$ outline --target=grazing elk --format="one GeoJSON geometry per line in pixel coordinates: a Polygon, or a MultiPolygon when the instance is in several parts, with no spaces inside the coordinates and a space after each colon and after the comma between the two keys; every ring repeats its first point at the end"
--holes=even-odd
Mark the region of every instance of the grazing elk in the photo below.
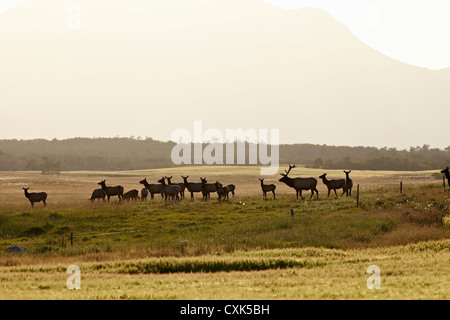
{"type": "Polygon", "coordinates": [[[349,175],[351,171],[352,170],[346,171],[344,170],[345,175],[346,173],[346,190],[345,190],[348,197],[350,195],[351,197],[351,191],[353,186],[353,182],[352,181],[349,177],[349,175]]]}
{"type": "Polygon", "coordinates": [[[183,177],[185,176],[180,176],[183,178],[184,184],[186,188],[191,194],[191,201],[194,197],[194,193],[202,192],[202,183],[195,183],[189,182],[186,180],[190,177],[189,176],[183,177]]]}
{"type": "Polygon", "coordinates": [[[136,201],[139,200],[139,191],[135,189],[133,189],[123,194],[123,200],[128,200],[126,201],[132,200],[136,201]]]}
{"type": "Polygon", "coordinates": [[[26,197],[26,199],[27,197],[31,204],[31,207],[34,207],[34,203],[36,202],[40,202],[42,201],[44,205],[45,208],[46,206],[47,193],[43,192],[37,193],[30,193],[28,192],[29,188],[23,188],[26,197]]]}
{"type": "Polygon", "coordinates": [[[161,197],[164,198],[163,189],[162,185],[160,184],[149,184],[146,179],[147,178],[145,178],[138,183],[143,184],[150,194],[152,200],[153,198],[154,200],[154,194],[161,194],[161,197]]]}
{"type": "Polygon", "coordinates": [[[449,168],[447,165],[446,169],[442,170],[441,173],[444,173],[448,181],[448,185],[450,186],[450,175],[449,168]]]}
{"type": "Polygon", "coordinates": [[[124,190],[125,189],[121,186],[120,185],[112,187],[107,187],[106,184],[106,180],[102,180],[102,181],[98,183],[106,193],[107,198],[109,203],[111,195],[112,196],[118,196],[120,202],[123,196],[124,190]]]}
{"type": "Polygon", "coordinates": [[[343,189],[343,192],[341,196],[346,192],[346,181],[345,179],[333,180],[328,180],[326,177],[327,173],[325,173],[318,177],[322,179],[323,183],[327,186],[328,190],[328,198],[331,191],[333,189],[337,198],[337,194],[336,190],[339,189],[343,189]]]}
{"type": "Polygon", "coordinates": [[[141,200],[143,201],[147,200],[149,192],[147,188],[146,189],[145,187],[141,189],[141,200]]]}
{"type": "Polygon", "coordinates": [[[259,179],[261,183],[261,187],[263,194],[263,198],[266,199],[266,196],[267,192],[272,192],[273,194],[273,199],[275,199],[275,193],[276,185],[272,184],[269,184],[265,185],[263,181],[264,181],[264,177],[263,179],[259,178],[259,179]]]}
{"type": "Polygon", "coordinates": [[[180,187],[180,198],[183,199],[184,199],[184,195],[185,189],[186,188],[184,183],[173,183],[171,182],[172,176],[170,177],[166,177],[167,180],[169,185],[176,185],[180,187]]]}
{"type": "Polygon", "coordinates": [[[229,189],[225,185],[225,187],[220,183],[217,180],[215,184],[217,195],[218,193],[218,201],[221,202],[223,197],[223,200],[225,200],[225,198],[228,198],[229,189]]]}
{"type": "Polygon", "coordinates": [[[174,200],[176,199],[178,201],[180,200],[179,195],[180,191],[180,187],[176,185],[167,185],[165,182],[166,177],[162,177],[158,182],[159,183],[163,186],[163,192],[165,201],[167,201],[168,196],[174,200]]]}
{"type": "Polygon", "coordinates": [[[89,199],[92,203],[96,198],[99,202],[100,199],[102,199],[104,203],[105,202],[106,192],[102,189],[95,189],[92,193],[91,198],[89,199]]]}
{"type": "Polygon", "coordinates": [[[210,199],[210,193],[216,192],[217,190],[216,184],[208,183],[207,182],[206,178],[200,178],[202,182],[202,189],[203,199],[206,200],[210,199]]]}
{"type": "Polygon", "coordinates": [[[295,189],[296,190],[297,200],[298,198],[299,194],[302,199],[304,199],[302,195],[302,190],[311,190],[311,195],[310,199],[314,196],[314,192],[316,192],[318,199],[318,191],[316,188],[317,184],[317,180],[316,179],[312,177],[308,178],[291,178],[287,176],[290,172],[292,168],[295,168],[295,163],[292,167],[289,163],[289,169],[286,171],[285,169],[285,174],[279,173],[283,177],[279,179],[279,181],[284,183],[290,187],[295,189]]]}

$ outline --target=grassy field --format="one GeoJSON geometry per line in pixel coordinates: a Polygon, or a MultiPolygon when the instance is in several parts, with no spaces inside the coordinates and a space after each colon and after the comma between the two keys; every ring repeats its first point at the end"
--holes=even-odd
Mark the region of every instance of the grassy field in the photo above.
{"type": "MultiPolygon", "coordinates": [[[[262,200],[259,182],[259,167],[190,167],[126,172],[65,172],[58,176],[43,175],[37,172],[0,172],[0,299],[445,299],[449,297],[450,241],[449,194],[433,171],[421,172],[392,172],[352,171],[351,176],[355,185],[360,183],[360,201],[356,207],[356,187],[351,197],[326,197],[326,186],[318,181],[319,199],[309,199],[310,192],[303,193],[307,200],[297,200],[292,189],[279,182],[277,175],[266,177],[265,182],[277,184],[277,199],[262,200]],[[99,180],[106,179],[108,185],[122,184],[126,190],[143,188],[138,182],[145,177],[152,183],[164,175],[173,176],[174,182],[181,182],[181,175],[190,175],[189,180],[194,182],[205,176],[209,181],[236,184],[236,197],[220,203],[215,195],[207,203],[197,194],[194,201],[187,198],[179,203],[163,202],[159,196],[145,202],[91,203],[87,200],[99,180]],[[82,290],[67,290],[67,266],[74,264],[82,269],[82,290]],[[28,186],[31,192],[45,191],[49,194],[47,208],[38,203],[33,210],[21,189],[28,186]],[[366,268],[376,264],[381,270],[381,290],[368,290],[366,268]],[[26,249],[27,253],[18,255],[4,253],[4,249],[14,245],[26,249]],[[403,184],[403,194],[399,189],[400,180],[403,184]],[[69,243],[73,233],[73,246],[69,243]]],[[[317,177],[326,171],[299,167],[292,171],[291,176],[317,177]]],[[[328,170],[328,179],[346,177],[341,170],[328,170]]]]}

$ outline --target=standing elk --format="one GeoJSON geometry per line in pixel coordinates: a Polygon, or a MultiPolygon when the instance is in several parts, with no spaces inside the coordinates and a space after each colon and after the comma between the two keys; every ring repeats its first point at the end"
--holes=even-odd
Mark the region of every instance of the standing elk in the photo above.
{"type": "Polygon", "coordinates": [[[100,185],[101,185],[102,189],[105,191],[107,196],[108,202],[109,203],[111,195],[112,196],[118,196],[120,202],[123,196],[124,190],[125,189],[121,186],[107,187],[106,184],[106,180],[103,180],[97,184],[100,185]]]}
{"type": "Polygon", "coordinates": [[[174,200],[176,199],[178,201],[180,200],[179,195],[180,191],[180,187],[176,185],[167,185],[165,182],[166,177],[162,177],[158,182],[163,186],[163,192],[165,201],[167,201],[168,196],[174,200]]]}
{"type": "Polygon", "coordinates": [[[210,193],[216,192],[217,190],[216,184],[214,183],[207,183],[207,182],[206,178],[200,178],[202,182],[202,189],[203,199],[206,200],[210,199],[210,193]]]}
{"type": "Polygon", "coordinates": [[[215,185],[217,194],[218,194],[218,201],[221,202],[223,197],[223,200],[225,200],[225,198],[228,198],[229,189],[225,185],[225,187],[217,181],[216,181],[215,185]]]}
{"type": "Polygon", "coordinates": [[[104,203],[105,201],[106,193],[103,189],[99,188],[101,189],[95,189],[92,193],[91,198],[89,199],[92,203],[96,198],[99,202],[100,199],[102,199],[104,203]]]}
{"type": "Polygon", "coordinates": [[[161,184],[149,184],[146,179],[147,178],[145,178],[138,183],[143,184],[150,194],[152,200],[153,198],[154,200],[154,194],[161,194],[161,196],[164,200],[163,188],[161,184]]]}
{"type": "Polygon", "coordinates": [[[450,175],[449,168],[447,165],[446,169],[442,170],[441,173],[444,173],[448,181],[448,185],[450,186],[450,175]]]}
{"type": "Polygon", "coordinates": [[[123,194],[123,200],[132,200],[137,201],[139,198],[139,191],[135,189],[132,190],[127,192],[123,194]]]}
{"type": "Polygon", "coordinates": [[[170,177],[166,177],[167,180],[169,185],[176,185],[180,187],[180,198],[183,199],[184,199],[185,193],[185,188],[186,188],[184,183],[173,183],[171,182],[172,176],[170,177]]]}
{"type": "Polygon", "coordinates": [[[308,178],[291,178],[287,176],[290,172],[292,168],[295,168],[295,163],[292,167],[289,163],[289,169],[286,171],[285,169],[285,174],[279,173],[283,177],[279,179],[279,181],[284,183],[290,187],[295,189],[296,190],[297,200],[298,198],[299,194],[302,199],[304,199],[302,195],[302,190],[311,190],[311,195],[310,199],[314,196],[314,192],[316,192],[318,199],[319,195],[318,191],[316,188],[317,184],[317,180],[316,179],[312,177],[308,178]]]}
{"type": "MultiPolygon", "coordinates": [[[[227,187],[229,192],[231,192],[233,199],[235,195],[235,186],[234,184],[230,184],[225,187],[227,187]]],[[[228,194],[227,197],[228,199],[228,194]]]]}
{"type": "Polygon", "coordinates": [[[28,192],[29,188],[23,188],[25,195],[26,199],[27,197],[31,204],[31,207],[34,207],[34,203],[36,202],[40,202],[42,201],[44,205],[45,208],[46,206],[47,193],[43,192],[37,193],[30,193],[28,192]]]}
{"type": "Polygon", "coordinates": [[[272,184],[269,184],[265,185],[263,181],[264,181],[264,177],[263,179],[259,178],[261,184],[261,188],[263,193],[263,198],[266,199],[266,196],[267,192],[272,192],[273,194],[273,199],[275,199],[275,193],[276,185],[272,184]]]}
{"type": "Polygon", "coordinates": [[[349,178],[349,173],[350,175],[351,170],[347,171],[344,170],[344,172],[346,175],[346,190],[345,190],[348,197],[350,195],[351,197],[351,192],[353,185],[352,179],[349,178]]]}
{"type": "Polygon", "coordinates": [[[189,176],[183,177],[185,176],[180,176],[183,178],[184,184],[186,188],[191,194],[191,199],[192,201],[194,197],[194,193],[202,192],[202,183],[196,183],[188,182],[188,180],[189,176]]]}
{"type": "Polygon", "coordinates": [[[345,179],[333,180],[328,180],[326,177],[327,173],[325,173],[318,177],[322,179],[323,183],[327,186],[328,190],[328,198],[331,191],[332,189],[335,193],[335,194],[337,198],[337,194],[336,190],[339,189],[343,189],[343,192],[341,196],[345,193],[347,189],[346,186],[346,181],[345,179]]]}
{"type": "Polygon", "coordinates": [[[147,200],[149,192],[147,188],[146,189],[145,187],[141,189],[141,200],[143,201],[147,200]]]}

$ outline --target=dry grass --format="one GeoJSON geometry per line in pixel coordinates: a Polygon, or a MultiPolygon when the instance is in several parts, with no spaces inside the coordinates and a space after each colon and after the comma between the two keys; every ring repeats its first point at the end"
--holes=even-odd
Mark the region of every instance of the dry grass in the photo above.
{"type": "MultiPolygon", "coordinates": [[[[259,167],[193,167],[125,172],[68,172],[58,176],[44,176],[37,172],[0,172],[0,249],[16,244],[29,249],[27,255],[0,254],[0,299],[416,299],[448,299],[449,243],[450,231],[448,227],[449,195],[442,190],[441,181],[432,178],[432,172],[351,172],[354,184],[360,184],[361,200],[357,209],[355,197],[326,198],[326,187],[319,181],[320,200],[313,200],[297,201],[293,190],[280,183],[277,175],[266,177],[265,183],[277,183],[277,200],[262,200],[258,177],[259,167]],[[174,181],[181,180],[181,174],[190,176],[189,180],[194,181],[205,175],[209,180],[237,184],[237,197],[223,203],[186,200],[178,204],[166,204],[158,198],[144,203],[125,203],[121,205],[97,203],[92,204],[87,200],[99,180],[106,179],[108,185],[122,184],[126,190],[142,188],[138,181],[145,177],[153,183],[163,175],[174,175],[174,181]],[[78,264],[82,270],[82,290],[74,292],[65,287],[67,265],[78,264]],[[381,267],[383,280],[381,290],[371,291],[365,285],[367,267],[373,263],[381,267]],[[46,191],[49,195],[48,207],[44,209],[40,203],[32,210],[21,189],[30,185],[30,191],[46,191]],[[92,237],[86,235],[146,228],[145,232],[92,237]],[[68,232],[74,232],[78,236],[72,249],[67,242],[68,232]],[[399,192],[399,181],[403,181],[403,196],[399,192]],[[295,209],[295,219],[290,218],[290,208],[295,209]],[[57,242],[66,237],[64,246],[57,242]]],[[[319,176],[323,170],[299,168],[292,171],[293,176],[319,176]]],[[[329,170],[330,178],[343,178],[340,170],[329,170]]]]}

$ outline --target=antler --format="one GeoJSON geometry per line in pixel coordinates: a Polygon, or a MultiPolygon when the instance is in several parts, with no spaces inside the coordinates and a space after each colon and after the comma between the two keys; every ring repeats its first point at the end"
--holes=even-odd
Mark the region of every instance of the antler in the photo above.
{"type": "Polygon", "coordinates": [[[289,169],[284,171],[286,172],[286,174],[280,173],[280,175],[285,176],[286,176],[290,173],[291,169],[296,167],[295,164],[291,166],[290,162],[289,165],[289,169]]]}
{"type": "Polygon", "coordinates": [[[292,168],[295,168],[295,164],[291,166],[290,162],[289,165],[289,170],[286,171],[285,169],[286,175],[287,176],[289,174],[292,168]]]}

